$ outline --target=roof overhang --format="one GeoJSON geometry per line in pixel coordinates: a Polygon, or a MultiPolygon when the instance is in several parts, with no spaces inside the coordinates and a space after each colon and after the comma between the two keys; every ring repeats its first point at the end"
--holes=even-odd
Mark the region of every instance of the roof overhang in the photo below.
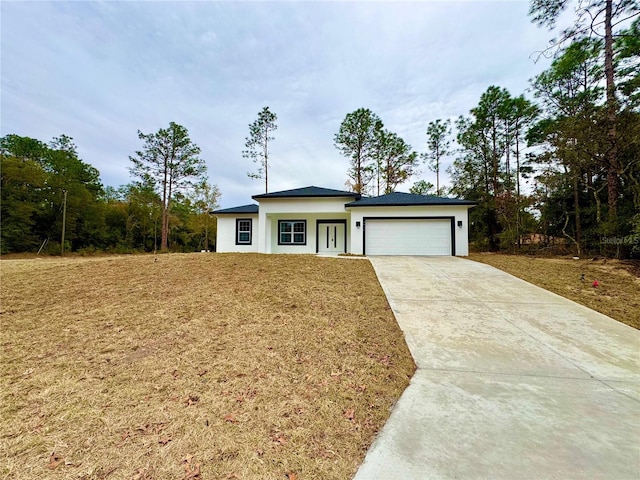
{"type": "Polygon", "coordinates": [[[311,186],[296,189],[260,194],[252,196],[252,199],[260,201],[274,199],[279,199],[279,200],[291,198],[298,199],[304,198],[308,199],[327,198],[346,198],[358,200],[362,197],[359,193],[330,189],[319,187],[311,186]]]}
{"type": "Polygon", "coordinates": [[[455,202],[446,202],[424,203],[409,202],[393,203],[381,204],[383,203],[371,203],[358,201],[347,203],[344,208],[355,208],[359,207],[364,208],[396,207],[417,206],[423,207],[436,206],[442,207],[469,206],[474,207],[477,203],[477,202],[462,200],[455,202]]]}
{"type": "Polygon", "coordinates": [[[215,210],[210,212],[210,214],[217,215],[257,215],[259,212],[259,206],[255,204],[249,204],[241,206],[215,210]]]}

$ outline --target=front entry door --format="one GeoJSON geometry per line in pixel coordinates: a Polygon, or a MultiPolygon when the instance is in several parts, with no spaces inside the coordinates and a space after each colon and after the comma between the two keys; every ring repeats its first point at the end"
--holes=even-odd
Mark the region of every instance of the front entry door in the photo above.
{"type": "Polygon", "coordinates": [[[345,223],[318,223],[318,253],[345,253],[345,223]]]}

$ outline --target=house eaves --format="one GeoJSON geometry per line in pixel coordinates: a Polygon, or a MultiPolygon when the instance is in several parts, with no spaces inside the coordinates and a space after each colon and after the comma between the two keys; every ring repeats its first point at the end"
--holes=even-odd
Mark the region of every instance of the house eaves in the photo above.
{"type": "Polygon", "coordinates": [[[312,186],[301,188],[281,191],[251,196],[255,200],[273,199],[294,198],[325,198],[350,197],[357,200],[361,198],[360,194],[353,192],[344,191],[312,186]]]}
{"type": "Polygon", "coordinates": [[[468,205],[471,206],[476,205],[476,202],[460,199],[441,197],[430,195],[422,195],[399,192],[395,192],[388,194],[375,197],[370,197],[362,198],[346,204],[345,208],[360,207],[385,207],[404,206],[441,206],[445,205],[454,206],[468,205]]]}

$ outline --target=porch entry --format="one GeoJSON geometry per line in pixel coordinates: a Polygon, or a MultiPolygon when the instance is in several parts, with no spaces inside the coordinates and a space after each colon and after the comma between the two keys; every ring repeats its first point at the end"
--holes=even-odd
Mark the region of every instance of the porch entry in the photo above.
{"type": "Polygon", "coordinates": [[[345,234],[346,226],[346,220],[317,220],[317,253],[346,253],[346,238],[345,234]]]}

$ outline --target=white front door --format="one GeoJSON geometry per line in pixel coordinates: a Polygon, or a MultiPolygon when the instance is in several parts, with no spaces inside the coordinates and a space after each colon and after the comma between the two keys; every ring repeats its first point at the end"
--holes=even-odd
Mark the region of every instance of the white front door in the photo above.
{"type": "Polygon", "coordinates": [[[345,227],[344,223],[318,223],[318,253],[345,253],[345,227]]]}

